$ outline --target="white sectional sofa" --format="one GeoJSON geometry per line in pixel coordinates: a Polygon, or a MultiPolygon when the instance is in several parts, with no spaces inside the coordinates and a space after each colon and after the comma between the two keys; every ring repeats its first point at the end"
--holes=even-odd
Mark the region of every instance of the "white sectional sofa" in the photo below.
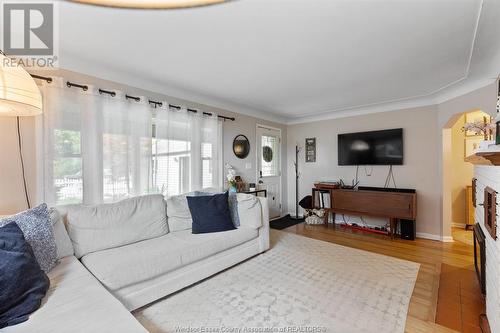
{"type": "MultiPolygon", "coordinates": [[[[235,230],[206,234],[191,234],[187,216],[183,216],[185,228],[179,227],[178,216],[169,216],[169,209],[162,196],[152,195],[128,199],[115,204],[90,207],[77,206],[61,209],[62,217],[53,212],[54,229],[60,262],[49,274],[51,285],[40,309],[31,315],[29,320],[18,325],[5,328],[5,333],[16,332],[45,333],[64,332],[146,332],[129,311],[139,308],[265,251],[269,248],[269,221],[267,199],[238,194],[238,209],[241,225],[235,230]],[[176,224],[170,228],[169,221],[176,224]]],[[[176,204],[184,205],[185,199],[181,197],[176,204]]]]}

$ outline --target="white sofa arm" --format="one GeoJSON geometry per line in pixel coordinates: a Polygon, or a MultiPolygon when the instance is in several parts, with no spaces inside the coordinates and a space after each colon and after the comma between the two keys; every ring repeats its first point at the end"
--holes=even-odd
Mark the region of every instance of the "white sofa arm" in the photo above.
{"type": "Polygon", "coordinates": [[[258,197],[258,198],[260,202],[262,213],[262,225],[259,229],[260,252],[264,252],[270,248],[270,240],[269,236],[270,232],[269,223],[269,210],[268,201],[266,197],[258,197]]]}

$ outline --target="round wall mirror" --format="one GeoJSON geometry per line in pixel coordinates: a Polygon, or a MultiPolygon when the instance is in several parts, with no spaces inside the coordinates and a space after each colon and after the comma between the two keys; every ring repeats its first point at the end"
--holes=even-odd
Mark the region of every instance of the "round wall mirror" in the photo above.
{"type": "Polygon", "coordinates": [[[235,155],[236,156],[241,159],[245,158],[249,155],[250,151],[250,143],[248,139],[245,135],[239,135],[237,136],[236,136],[233,142],[233,151],[235,155]]]}

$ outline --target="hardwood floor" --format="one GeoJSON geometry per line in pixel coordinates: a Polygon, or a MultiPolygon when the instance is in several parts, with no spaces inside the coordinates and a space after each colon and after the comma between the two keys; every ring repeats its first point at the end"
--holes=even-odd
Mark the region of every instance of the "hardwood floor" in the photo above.
{"type": "MultiPolygon", "coordinates": [[[[410,303],[405,332],[458,332],[453,329],[460,329],[466,332],[477,332],[469,326],[463,326],[462,318],[450,317],[445,313],[440,313],[441,325],[435,322],[438,308],[438,298],[441,294],[442,299],[439,299],[440,309],[446,309],[446,301],[450,302],[450,294],[438,292],[442,266],[447,272],[451,269],[455,271],[454,276],[460,278],[461,274],[467,273],[467,287],[474,286],[474,280],[470,278],[473,267],[473,247],[465,242],[457,241],[450,243],[445,243],[423,239],[418,239],[414,241],[409,241],[398,239],[391,240],[387,236],[363,233],[358,231],[348,230],[338,226],[308,225],[302,223],[282,230],[320,240],[416,262],[420,263],[421,265],[410,303]]],[[[477,289],[479,291],[479,285],[476,279],[477,289]]],[[[447,287],[442,285],[441,290],[447,287]]]]}

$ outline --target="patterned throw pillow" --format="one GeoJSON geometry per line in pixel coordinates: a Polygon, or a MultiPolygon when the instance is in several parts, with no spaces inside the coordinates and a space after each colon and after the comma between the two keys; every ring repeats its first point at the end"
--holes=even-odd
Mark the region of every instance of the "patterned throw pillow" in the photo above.
{"type": "Polygon", "coordinates": [[[57,250],[53,232],[52,225],[48,209],[46,204],[41,204],[41,205],[12,216],[0,220],[0,227],[4,226],[11,222],[15,222],[22,231],[26,240],[32,248],[36,259],[42,270],[47,273],[57,264],[57,250]]]}

